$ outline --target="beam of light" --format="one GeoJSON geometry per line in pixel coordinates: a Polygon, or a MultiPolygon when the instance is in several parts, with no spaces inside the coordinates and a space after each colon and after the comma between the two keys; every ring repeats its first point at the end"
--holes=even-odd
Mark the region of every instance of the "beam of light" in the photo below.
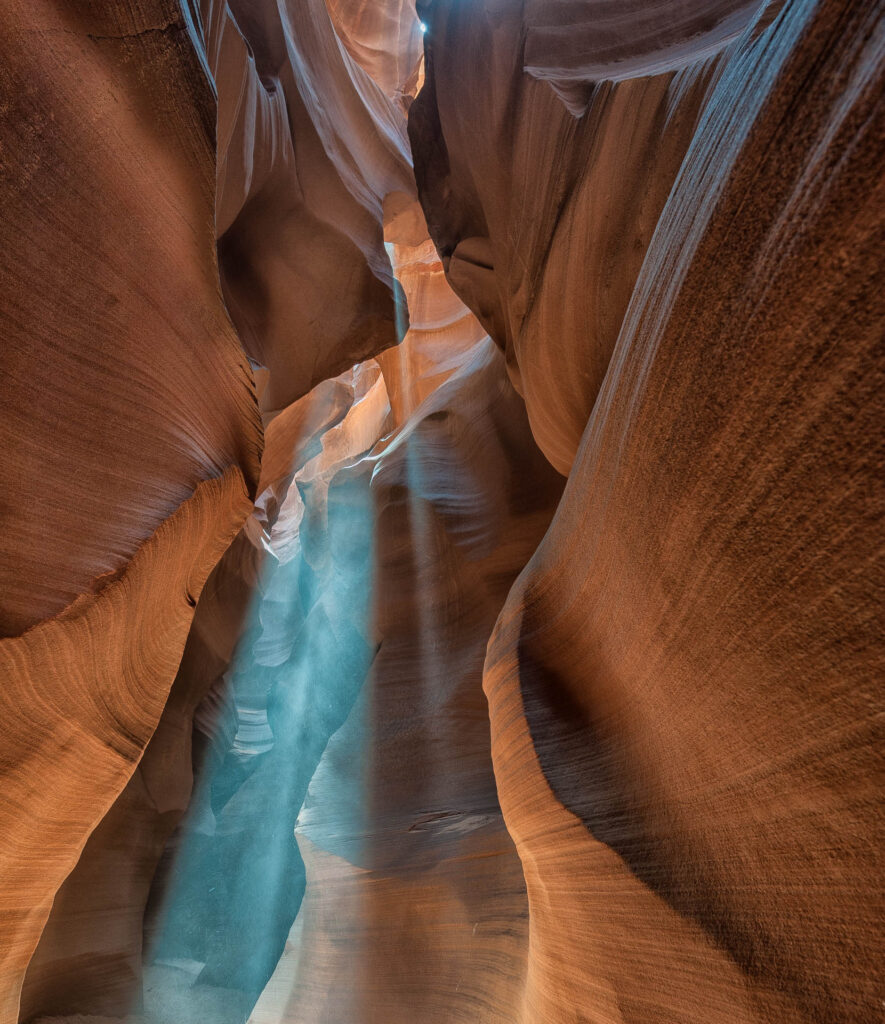
{"type": "Polygon", "coordinates": [[[151,1024],[242,1024],[278,962],[304,894],[305,869],[293,833],[309,783],[331,735],[343,724],[355,702],[375,656],[371,641],[374,523],[367,471],[338,470],[332,479],[294,480],[286,503],[302,506],[297,553],[287,561],[268,560],[259,593],[255,596],[247,627],[227,676],[229,713],[196,778],[190,809],[178,833],[176,854],[148,958],[145,1007],[151,1024]]]}
{"type": "MultiPolygon", "coordinates": [[[[271,549],[241,642],[226,676],[225,713],[214,726],[215,737],[197,775],[189,812],[177,835],[174,859],[150,945],[146,1005],[148,1024],[244,1024],[278,964],[305,894],[305,869],[294,832],[311,782],[330,739],[339,730],[355,770],[318,787],[325,806],[313,808],[322,845],[334,853],[343,842],[351,863],[360,863],[359,846],[367,832],[364,766],[370,763],[371,702],[358,699],[374,659],[374,513],[370,479],[383,455],[356,451],[324,471],[322,452],[296,473],[269,541],[271,549]]],[[[419,453],[404,436],[411,528],[418,547],[431,542],[419,453]]],[[[403,414],[407,419],[415,407],[408,356],[403,345],[399,348],[403,414]]],[[[394,290],[397,337],[402,342],[409,328],[405,295],[398,283],[394,290]]],[[[433,626],[422,613],[419,622],[422,670],[436,640],[433,626]]],[[[381,418],[366,435],[369,446],[380,436],[381,418]]],[[[418,553],[417,576],[426,572],[426,554],[418,553]]]]}

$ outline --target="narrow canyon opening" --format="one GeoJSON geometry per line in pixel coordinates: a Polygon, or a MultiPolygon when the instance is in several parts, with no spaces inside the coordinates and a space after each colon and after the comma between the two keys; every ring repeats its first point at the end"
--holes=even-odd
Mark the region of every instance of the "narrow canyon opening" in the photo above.
{"type": "Polygon", "coordinates": [[[8,0],[0,36],[0,151],[3,434],[0,580],[0,1024],[855,1024],[882,1020],[882,604],[885,284],[885,7],[873,0],[126,0],[8,0]]]}

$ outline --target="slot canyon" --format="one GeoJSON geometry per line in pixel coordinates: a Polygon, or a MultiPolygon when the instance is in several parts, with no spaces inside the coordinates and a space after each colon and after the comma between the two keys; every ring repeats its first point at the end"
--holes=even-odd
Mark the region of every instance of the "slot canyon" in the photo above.
{"type": "Polygon", "coordinates": [[[0,22],[0,438],[0,1024],[870,1024],[885,1021],[883,670],[885,666],[885,0],[3,0],[0,22]]]}

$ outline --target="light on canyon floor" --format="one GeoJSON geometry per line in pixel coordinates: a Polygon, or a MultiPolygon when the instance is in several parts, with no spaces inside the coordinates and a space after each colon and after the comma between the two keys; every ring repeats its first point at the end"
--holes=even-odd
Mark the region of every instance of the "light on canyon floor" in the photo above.
{"type": "MultiPolygon", "coordinates": [[[[292,483],[286,505],[301,515],[298,552],[286,561],[268,558],[249,621],[226,679],[227,693],[196,781],[190,809],[178,835],[148,954],[150,966],[145,991],[148,1020],[189,1024],[242,1024],[277,965],[305,892],[305,870],[294,832],[311,780],[330,737],[350,717],[363,715],[357,699],[372,662],[373,518],[367,473],[357,466],[339,471],[330,487],[324,479],[292,483]]],[[[344,828],[360,841],[363,791],[332,795],[347,819],[344,828]]],[[[353,758],[361,766],[363,722],[349,722],[353,758]]]]}

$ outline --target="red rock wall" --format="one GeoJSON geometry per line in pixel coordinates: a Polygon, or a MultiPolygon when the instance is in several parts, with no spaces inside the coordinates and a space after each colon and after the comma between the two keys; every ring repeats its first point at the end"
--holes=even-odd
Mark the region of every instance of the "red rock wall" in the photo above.
{"type": "Polygon", "coordinates": [[[828,2],[764,6],[740,38],[672,74],[592,85],[586,114],[568,127],[553,98],[518,74],[530,8],[437,3],[429,11],[429,85],[412,108],[411,127],[422,200],[453,286],[487,321],[508,354],[540,443],[559,466],[574,458],[562,506],[498,620],[485,670],[499,796],[528,884],[532,954],[519,1019],[873,1021],[882,1011],[870,968],[882,951],[881,806],[873,781],[881,769],[875,665],[882,663],[881,633],[872,616],[881,568],[883,501],[876,481],[882,409],[881,295],[883,58],[880,5],[828,2]],[[523,153],[548,153],[558,183],[587,131],[592,148],[552,203],[544,160],[531,167],[523,153]],[[544,297],[579,292],[570,283],[601,259],[605,268],[561,314],[544,297]],[[593,156],[608,136],[621,152],[608,169],[593,156]],[[601,233],[587,226],[602,195],[607,199],[601,233]],[[645,102],[669,95],[656,120],[644,120],[645,102]],[[456,39],[494,58],[463,61],[456,39]],[[632,243],[632,270],[610,245],[632,243]],[[667,181],[655,209],[646,181],[667,181]],[[611,313],[606,344],[599,329],[600,308],[611,313]],[[630,145],[649,145],[646,160],[630,159],[630,145]],[[488,228],[482,250],[470,237],[488,228]]]}
{"type": "Polygon", "coordinates": [[[0,924],[0,1020],[15,1021],[21,975],[35,946],[56,891],[93,829],[129,778],[162,712],[203,583],[248,512],[258,477],[260,429],[249,369],[224,310],[217,279],[213,230],[213,109],[209,92],[175,4],[155,2],[116,7],[42,2],[10,5],[0,30],[0,90],[4,98],[0,288],[3,304],[3,494],[0,671],[4,727],[0,750],[0,874],[4,886],[0,924]]]}
{"type": "MultiPolygon", "coordinates": [[[[212,238],[218,232],[221,283],[241,341],[256,367],[265,420],[328,376],[396,340],[391,268],[382,242],[382,200],[393,186],[401,197],[412,191],[402,110],[342,51],[335,65],[325,59],[333,34],[326,8],[297,6],[282,20],[275,10],[207,4],[196,18],[175,7],[135,12],[133,25],[91,14],[46,16],[45,33],[64,23],[76,52],[69,69],[95,122],[127,83],[136,112],[126,110],[127,143],[102,170],[113,216],[96,222],[87,204],[67,202],[78,223],[70,226],[70,246],[119,248],[125,222],[112,198],[121,190],[146,240],[141,249],[159,266],[168,265],[174,284],[159,274],[153,296],[184,361],[167,380],[156,373],[163,353],[152,321],[128,294],[109,296],[108,305],[121,305],[116,323],[83,306],[95,281],[72,272],[70,258],[57,267],[61,287],[84,295],[64,316],[83,319],[74,329],[89,336],[55,342],[51,377],[71,378],[71,453],[64,453],[59,437],[28,439],[42,459],[62,459],[84,493],[96,484],[79,466],[96,451],[87,429],[105,431],[109,461],[126,487],[107,516],[107,495],[88,494],[106,509],[54,534],[65,543],[53,571],[65,572],[90,543],[105,561],[126,534],[117,518],[146,519],[178,471],[149,417],[179,411],[184,423],[161,424],[172,436],[213,427],[236,380],[206,373],[210,351],[200,356],[191,322],[205,317],[194,297],[208,290],[240,384],[244,425],[231,427],[221,441],[245,448],[250,434],[257,449],[259,433],[250,372],[221,307],[212,238]],[[334,88],[356,125],[345,124],[337,145],[313,96],[316,76],[322,89],[334,88]],[[151,195],[179,191],[172,213],[203,214],[196,250],[191,225],[149,213],[151,195]],[[100,384],[89,418],[76,405],[83,400],[83,364],[93,359],[100,384]],[[119,326],[138,323],[123,366],[114,365],[100,345],[119,344],[119,326]],[[102,359],[132,381],[133,395],[102,379],[102,359]],[[107,100],[83,70],[109,64],[107,100]],[[398,118],[393,142],[374,129],[374,118],[389,119],[394,109],[398,118]],[[212,143],[218,137],[214,232],[212,221],[212,143]],[[164,180],[138,146],[169,170],[164,180]],[[217,90],[217,137],[213,131],[212,86],[217,90]],[[348,138],[363,142],[356,156],[347,152],[348,138]],[[131,490],[148,482],[148,501],[131,490]],[[191,379],[187,358],[195,358],[198,380],[191,379]],[[124,431],[113,423],[133,411],[124,431]],[[155,377],[162,385],[156,397],[149,391],[155,377]],[[114,444],[132,461],[127,468],[114,444]]],[[[142,917],[156,863],[190,796],[190,730],[194,709],[211,687],[221,688],[256,580],[244,589],[240,563],[256,554],[243,534],[213,578],[158,730],[143,761],[77,862],[80,847],[65,849],[65,869],[46,885],[51,893],[75,862],[29,970],[21,1011],[24,1020],[38,1013],[124,1014],[139,1001],[142,917]]],[[[259,491],[275,516],[273,488],[284,491],[292,476],[294,453],[328,425],[311,413],[303,423],[296,414],[273,421],[259,491]]],[[[34,322],[50,334],[61,299],[48,293],[36,309],[16,279],[12,293],[32,319],[21,324],[24,339],[34,322]]],[[[67,118],[62,75],[46,83],[52,117],[67,118]]],[[[23,430],[33,409],[33,382],[24,382],[14,425],[23,430]]],[[[170,644],[161,697],[165,698],[184,644],[183,633],[170,644]]],[[[104,151],[85,157],[82,146],[67,157],[83,178],[104,151]]],[[[169,557],[188,565],[187,526],[173,540],[169,557]]],[[[249,508],[245,496],[240,510],[203,573],[216,561],[249,508]]],[[[107,642],[139,650],[131,622],[107,642]]],[[[156,724],[161,705],[150,708],[139,735],[142,748],[156,724]]],[[[28,232],[58,252],[58,226],[28,232]]],[[[22,159],[45,156],[31,136],[22,135],[22,159]]],[[[139,234],[125,241],[124,258],[138,262],[139,234]]],[[[40,257],[20,275],[25,284],[39,280],[40,257]]],[[[105,810],[127,778],[118,773],[100,810],[105,810]]],[[[256,494],[257,452],[250,452],[250,493],[256,494]]],[[[112,711],[128,697],[111,686],[107,695],[112,711]]],[[[23,109],[21,121],[26,130],[43,114],[23,109]]],[[[27,603],[13,592],[10,611],[22,616],[27,603]]],[[[266,512],[249,518],[255,542],[266,512]]],[[[13,534],[10,551],[34,558],[13,534]]],[[[12,563],[10,575],[19,587],[26,572],[12,563]]],[[[22,216],[39,217],[39,208],[22,203],[22,216]]],[[[178,440],[169,451],[181,460],[187,451],[178,440]]],[[[26,356],[37,366],[42,352],[33,345],[26,356]]],[[[41,927],[35,920],[27,941],[35,943],[41,927]]],[[[170,586],[169,574],[153,581],[157,589],[170,586]]],[[[59,522],[71,523],[69,512],[58,505],[59,522]]],[[[199,591],[195,586],[188,605],[188,620],[199,591]]],[[[26,358],[13,365],[26,378],[26,358]]],[[[82,686],[96,686],[90,668],[82,686]]],[[[27,48],[13,35],[8,48],[27,48]]]]}
{"type": "Polygon", "coordinates": [[[340,44],[323,0],[287,4],[205,3],[201,23],[207,63],[218,89],[218,179],[217,222],[221,276],[226,301],[247,353],[270,371],[263,407],[278,410],[299,398],[317,384],[397,342],[392,296],[393,277],[383,245],[382,206],[385,195],[396,190],[414,193],[403,113],[340,44]]]}
{"type": "Polygon", "coordinates": [[[157,726],[125,788],[91,834],[74,867],[56,894],[52,909],[26,973],[21,998],[20,1019],[76,1013],[120,1017],[140,1007],[145,919],[151,885],[165,848],[192,796],[192,760],[200,761],[192,739],[195,710],[211,691],[225,686],[225,676],[256,585],[261,555],[242,530],[209,576],[198,603],[177,672],[157,726]]]}

